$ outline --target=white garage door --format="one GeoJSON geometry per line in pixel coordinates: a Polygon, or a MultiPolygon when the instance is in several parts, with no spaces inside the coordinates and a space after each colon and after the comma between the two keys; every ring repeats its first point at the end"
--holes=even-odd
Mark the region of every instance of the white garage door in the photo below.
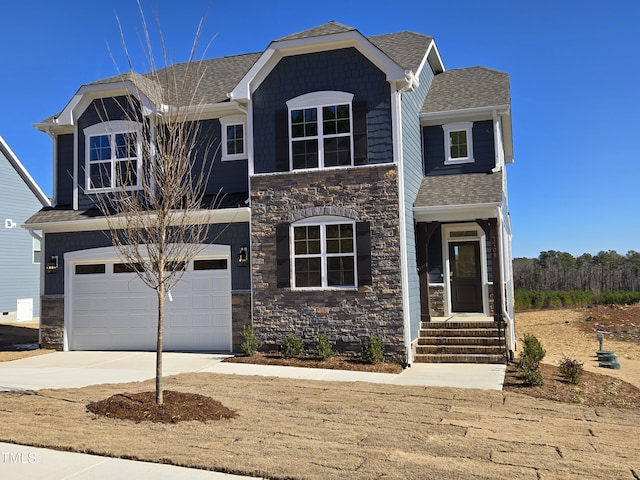
{"type": "MultiPolygon", "coordinates": [[[[157,330],[157,299],[155,291],[143,284],[139,277],[117,258],[113,248],[81,251],[65,255],[65,278],[68,288],[66,305],[70,307],[65,313],[65,329],[67,348],[71,350],[155,350],[157,330]]],[[[232,350],[231,315],[231,277],[228,246],[207,246],[196,259],[188,264],[182,278],[172,289],[166,303],[163,349],[169,351],[228,351],[232,350]]]]}

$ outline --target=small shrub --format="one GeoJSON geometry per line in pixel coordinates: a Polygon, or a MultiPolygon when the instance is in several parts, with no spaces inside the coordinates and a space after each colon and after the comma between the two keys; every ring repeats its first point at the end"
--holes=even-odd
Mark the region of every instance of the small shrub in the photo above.
{"type": "Polygon", "coordinates": [[[303,352],[304,348],[303,342],[301,338],[295,335],[289,335],[285,340],[281,348],[282,355],[286,358],[291,358],[299,356],[303,352]]]}
{"type": "Polygon", "coordinates": [[[529,367],[519,368],[519,376],[520,378],[526,386],[542,386],[544,383],[544,379],[539,369],[534,369],[529,367]]]}
{"type": "Polygon", "coordinates": [[[543,385],[544,380],[539,369],[539,364],[546,354],[546,352],[537,338],[533,335],[529,334],[525,334],[522,340],[522,349],[518,363],[518,369],[520,373],[520,377],[526,386],[532,386],[543,385]]]}
{"type": "Polygon", "coordinates": [[[240,346],[240,349],[242,353],[248,356],[252,356],[255,355],[260,345],[260,343],[255,333],[254,327],[250,326],[245,326],[242,331],[243,340],[240,346]]]}
{"type": "Polygon", "coordinates": [[[382,338],[381,338],[374,334],[370,337],[369,341],[365,343],[362,347],[361,352],[361,358],[364,362],[372,364],[379,363],[384,361],[384,346],[382,338]]]}
{"type": "Polygon", "coordinates": [[[577,360],[564,357],[558,367],[560,375],[567,379],[570,383],[577,384],[579,383],[581,378],[584,371],[583,367],[583,363],[577,360]]]}
{"type": "Polygon", "coordinates": [[[315,349],[316,355],[319,359],[323,360],[327,360],[335,355],[335,353],[330,342],[327,333],[320,333],[316,339],[315,345],[315,349]]]}

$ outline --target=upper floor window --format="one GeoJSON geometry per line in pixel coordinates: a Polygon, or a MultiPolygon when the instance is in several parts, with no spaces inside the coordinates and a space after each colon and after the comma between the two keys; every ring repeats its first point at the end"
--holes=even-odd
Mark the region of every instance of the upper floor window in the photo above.
{"type": "Polygon", "coordinates": [[[112,121],[91,126],[84,130],[86,143],[85,164],[86,191],[103,191],[121,187],[132,189],[138,188],[141,168],[141,149],[139,124],[125,121],[112,121]]]}
{"type": "Polygon", "coordinates": [[[287,101],[289,113],[290,165],[291,170],[337,167],[353,165],[353,123],[352,106],[353,94],[342,92],[329,91],[306,94],[287,101]]]}
{"type": "Polygon", "coordinates": [[[470,163],[474,162],[473,151],[472,126],[472,122],[457,122],[443,125],[445,140],[445,164],[453,164],[470,163]]]}
{"type": "Polygon", "coordinates": [[[247,159],[246,148],[245,120],[243,115],[231,115],[220,119],[222,134],[224,138],[222,145],[222,161],[228,160],[247,159]]]}

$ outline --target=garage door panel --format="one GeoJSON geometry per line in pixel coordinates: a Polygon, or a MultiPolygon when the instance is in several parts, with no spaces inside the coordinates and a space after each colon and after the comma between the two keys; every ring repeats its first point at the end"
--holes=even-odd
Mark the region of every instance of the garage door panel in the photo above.
{"type": "MultiPolygon", "coordinates": [[[[149,288],[133,273],[113,273],[112,262],[106,262],[105,274],[72,274],[70,329],[67,333],[69,337],[69,348],[81,350],[156,350],[157,300],[155,290],[149,288]]],[[[164,350],[208,350],[231,351],[231,270],[193,270],[189,268],[181,279],[171,290],[172,301],[166,300],[164,350]]]]}

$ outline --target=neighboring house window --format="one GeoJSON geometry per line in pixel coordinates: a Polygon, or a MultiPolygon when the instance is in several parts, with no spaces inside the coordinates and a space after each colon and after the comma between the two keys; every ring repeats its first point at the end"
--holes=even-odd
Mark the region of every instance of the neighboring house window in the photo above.
{"type": "Polygon", "coordinates": [[[95,125],[85,129],[86,149],[85,165],[86,173],[86,190],[91,191],[109,190],[119,187],[124,187],[128,189],[135,189],[139,187],[139,181],[141,166],[141,149],[139,124],[125,121],[114,121],[95,125]]]}
{"type": "Polygon", "coordinates": [[[222,161],[230,160],[247,159],[245,137],[246,139],[245,117],[242,115],[231,115],[220,119],[222,134],[225,140],[222,143],[222,161]]]}
{"type": "Polygon", "coordinates": [[[291,170],[353,166],[353,123],[352,106],[353,94],[329,91],[306,94],[295,98],[287,102],[289,113],[290,165],[291,170]]]}
{"type": "Polygon", "coordinates": [[[33,238],[33,263],[38,265],[41,261],[41,243],[39,239],[35,238],[33,238]]]}
{"type": "Polygon", "coordinates": [[[276,227],[278,282],[278,287],[309,288],[351,288],[371,283],[371,261],[369,224],[364,222],[357,223],[349,219],[336,217],[314,217],[290,224],[281,224],[276,227]]]}
{"type": "Polygon", "coordinates": [[[470,163],[474,162],[473,151],[472,126],[472,122],[457,122],[443,125],[445,140],[445,164],[453,164],[470,163]]]}

